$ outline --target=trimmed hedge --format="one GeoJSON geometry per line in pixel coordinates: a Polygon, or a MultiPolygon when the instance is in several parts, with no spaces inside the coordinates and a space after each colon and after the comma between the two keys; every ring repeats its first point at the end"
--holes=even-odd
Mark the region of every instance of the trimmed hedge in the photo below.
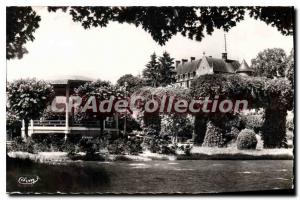
{"type": "Polygon", "coordinates": [[[241,150],[244,149],[256,149],[257,141],[256,135],[254,131],[249,129],[243,129],[239,134],[237,138],[237,148],[241,150]]]}
{"type": "Polygon", "coordinates": [[[225,139],[222,132],[222,129],[215,124],[214,122],[210,121],[207,124],[207,128],[203,144],[202,145],[202,146],[213,147],[224,147],[225,145],[225,139]]]}
{"type": "MultiPolygon", "coordinates": [[[[209,74],[200,76],[192,82],[191,89],[191,96],[196,97],[208,97],[212,100],[215,96],[219,96],[220,101],[225,99],[238,100],[248,100],[248,108],[263,108],[266,110],[263,124],[261,128],[262,137],[264,140],[264,147],[271,148],[275,148],[286,147],[285,128],[287,110],[293,110],[293,104],[294,92],[290,81],[283,78],[274,79],[270,79],[263,77],[258,77],[218,74],[209,74]]],[[[208,119],[218,117],[224,121],[220,120],[218,126],[221,127],[227,117],[218,113],[208,113],[208,119]]]]}

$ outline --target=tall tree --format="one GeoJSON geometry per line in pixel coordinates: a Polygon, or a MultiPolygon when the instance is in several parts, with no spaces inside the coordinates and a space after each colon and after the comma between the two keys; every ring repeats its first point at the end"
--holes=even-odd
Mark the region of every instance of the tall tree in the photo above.
{"type": "Polygon", "coordinates": [[[174,76],[176,72],[175,71],[174,62],[174,58],[171,58],[169,53],[168,52],[164,52],[162,56],[158,58],[159,62],[159,66],[160,64],[159,70],[160,80],[159,82],[161,86],[165,86],[174,83],[176,79],[175,78],[174,76]]]}
{"type": "MultiPolygon", "coordinates": [[[[294,14],[295,12],[293,7],[93,7],[90,6],[86,7],[48,7],[49,11],[54,12],[59,9],[70,14],[74,22],[80,22],[85,29],[93,27],[106,27],[110,21],[132,24],[137,27],[141,27],[152,36],[153,39],[161,45],[163,45],[173,36],[179,33],[186,37],[200,41],[203,39],[205,32],[211,35],[216,28],[228,31],[244,18],[245,14],[249,11],[250,16],[261,20],[270,25],[275,27],[284,35],[293,35],[294,25],[294,14]]],[[[7,7],[7,14],[7,47],[8,51],[7,60],[16,57],[21,58],[25,52],[24,45],[28,40],[34,40],[33,33],[38,26],[40,19],[30,7],[7,7]]]]}
{"type": "Polygon", "coordinates": [[[144,86],[145,86],[145,81],[143,79],[136,76],[134,76],[131,74],[126,74],[122,76],[117,80],[117,86],[120,87],[124,87],[126,81],[127,83],[127,88],[126,88],[129,93],[130,94],[134,93],[136,90],[144,86]]]}
{"type": "Polygon", "coordinates": [[[28,127],[30,119],[38,119],[42,114],[45,109],[50,102],[53,96],[53,90],[52,86],[48,83],[43,81],[39,81],[35,79],[21,79],[16,81],[8,83],[7,88],[8,108],[15,114],[18,119],[23,119],[25,123],[25,136],[28,137],[28,127]]]}
{"type": "Polygon", "coordinates": [[[264,76],[270,78],[274,78],[285,77],[285,75],[287,67],[287,58],[286,54],[284,50],[280,48],[275,48],[271,49],[267,49],[259,53],[256,58],[251,60],[252,64],[252,66],[255,70],[256,75],[260,76],[264,76]]]}
{"type": "Polygon", "coordinates": [[[157,60],[157,57],[155,53],[153,53],[150,57],[151,60],[150,60],[148,64],[146,64],[146,67],[143,72],[143,76],[146,81],[146,83],[148,86],[157,87],[159,86],[160,76],[159,72],[160,66],[157,60]]]}
{"type": "Polygon", "coordinates": [[[97,108],[97,113],[92,110],[87,110],[86,112],[82,112],[82,110],[87,102],[89,98],[93,97],[96,99],[96,103],[100,103],[100,101],[108,100],[112,97],[117,98],[123,98],[124,96],[123,92],[117,88],[115,87],[109,82],[108,81],[96,80],[97,81],[89,82],[85,83],[74,89],[76,94],[82,98],[82,103],[79,107],[75,113],[74,117],[75,121],[79,122],[83,122],[91,120],[97,120],[100,122],[99,124],[101,131],[102,134],[104,130],[103,123],[103,122],[107,116],[112,116],[113,112],[113,110],[111,110],[111,112],[106,113],[98,111],[98,105],[97,108]]]}

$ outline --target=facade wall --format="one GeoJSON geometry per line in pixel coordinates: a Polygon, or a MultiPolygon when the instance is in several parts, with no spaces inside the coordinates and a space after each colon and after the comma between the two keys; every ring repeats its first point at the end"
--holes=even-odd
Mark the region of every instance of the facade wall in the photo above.
{"type": "Polygon", "coordinates": [[[199,64],[196,71],[188,74],[181,74],[177,76],[176,81],[176,85],[179,86],[188,88],[190,87],[193,80],[195,78],[200,75],[208,74],[212,74],[213,73],[213,69],[210,67],[208,62],[206,58],[204,56],[202,60],[199,64]]]}
{"type": "Polygon", "coordinates": [[[197,76],[203,75],[206,74],[212,74],[213,72],[213,68],[209,66],[209,64],[206,58],[207,57],[203,57],[196,72],[197,76]]]}

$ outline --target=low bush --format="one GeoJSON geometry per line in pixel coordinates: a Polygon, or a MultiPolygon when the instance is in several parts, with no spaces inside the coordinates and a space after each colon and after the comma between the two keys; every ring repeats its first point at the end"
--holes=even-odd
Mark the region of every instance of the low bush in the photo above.
{"type": "Polygon", "coordinates": [[[25,140],[24,142],[23,138],[19,137],[15,137],[12,142],[12,143],[8,149],[8,151],[16,152],[17,151],[21,151],[31,153],[37,153],[37,152],[34,147],[34,142],[31,138],[27,138],[26,142],[25,140]]]}
{"type": "Polygon", "coordinates": [[[180,146],[180,148],[179,149],[183,151],[185,155],[189,156],[190,154],[191,156],[191,151],[193,147],[191,144],[189,144],[185,145],[180,146]]]}
{"type": "Polygon", "coordinates": [[[77,144],[75,144],[67,140],[68,141],[66,141],[62,144],[61,149],[63,152],[67,152],[68,154],[68,156],[75,155],[78,151],[79,153],[79,145],[77,144]]]}
{"type": "Polygon", "coordinates": [[[171,144],[171,142],[159,136],[151,136],[153,137],[148,137],[144,138],[144,144],[152,153],[169,154],[176,154],[176,151],[177,147],[171,144]]]}
{"type": "Polygon", "coordinates": [[[85,152],[87,157],[88,156],[95,154],[98,150],[99,152],[100,146],[100,145],[99,141],[92,138],[82,138],[79,142],[79,147],[80,151],[85,152]]]}
{"type": "Polygon", "coordinates": [[[108,152],[111,154],[119,154],[123,155],[126,154],[126,143],[123,138],[118,138],[118,139],[111,141],[109,145],[108,146],[108,152]]]}
{"type": "Polygon", "coordinates": [[[108,146],[108,150],[110,154],[121,154],[119,155],[129,154],[136,155],[142,152],[142,148],[141,144],[142,142],[138,137],[130,136],[132,137],[123,138],[119,138],[110,142],[110,143],[108,146]]]}
{"type": "Polygon", "coordinates": [[[257,140],[256,135],[254,131],[249,129],[243,129],[239,134],[237,138],[237,148],[241,150],[244,149],[256,149],[257,144],[257,140]]]}

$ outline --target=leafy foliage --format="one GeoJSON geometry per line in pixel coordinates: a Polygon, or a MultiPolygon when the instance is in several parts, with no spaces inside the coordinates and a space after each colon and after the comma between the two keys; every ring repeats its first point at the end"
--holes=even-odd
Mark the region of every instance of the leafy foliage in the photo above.
{"type": "MultiPolygon", "coordinates": [[[[249,11],[250,16],[263,21],[275,27],[284,35],[292,35],[294,26],[294,11],[293,7],[121,7],[94,7],[88,6],[86,7],[48,7],[49,12],[53,12],[60,10],[67,12],[71,15],[74,22],[78,22],[86,29],[93,27],[106,27],[111,22],[125,23],[132,24],[143,29],[151,35],[153,39],[161,45],[163,45],[175,35],[179,33],[184,36],[199,41],[203,39],[205,33],[211,35],[216,28],[228,31],[238,23],[244,19],[245,14],[249,11]]],[[[34,38],[32,33],[38,28],[40,19],[32,9],[31,7],[8,7],[7,10],[7,60],[16,57],[21,58],[26,51],[23,45],[29,40],[32,41],[34,38]]]]}
{"type": "Polygon", "coordinates": [[[136,155],[142,152],[142,148],[141,143],[142,145],[142,141],[140,138],[136,137],[129,137],[127,138],[119,138],[110,142],[109,146],[108,144],[108,151],[110,152],[108,153],[121,155],[128,154],[136,155]]]}
{"type": "Polygon", "coordinates": [[[33,34],[38,27],[39,27],[39,23],[41,19],[31,7],[7,7],[6,10],[6,58],[9,59],[17,58],[20,59],[22,58],[24,54],[29,53],[24,46],[28,41],[32,41],[35,39],[33,34]]]}
{"type": "Polygon", "coordinates": [[[21,120],[17,117],[18,116],[11,111],[12,110],[7,109],[6,112],[6,129],[7,133],[11,134],[12,137],[16,136],[21,135],[21,129],[22,125],[21,120]]]}
{"type": "Polygon", "coordinates": [[[264,117],[261,113],[260,115],[258,114],[252,114],[250,115],[243,115],[241,118],[243,127],[247,128],[248,129],[254,130],[254,132],[258,134],[259,132],[260,130],[261,132],[261,128],[263,125],[264,121],[264,117]]]}
{"type": "Polygon", "coordinates": [[[293,7],[250,7],[252,8],[248,8],[250,16],[263,21],[267,23],[267,24],[277,28],[277,30],[281,32],[284,35],[292,35],[293,33],[295,13],[293,7]]]}
{"type": "Polygon", "coordinates": [[[263,77],[248,77],[235,75],[209,74],[200,76],[192,82],[191,89],[191,95],[195,97],[208,97],[212,100],[215,96],[219,96],[219,100],[225,99],[238,100],[248,100],[250,108],[262,108],[270,106],[274,107],[279,106],[288,110],[292,110],[293,93],[294,95],[290,82],[282,78],[274,79],[270,79],[263,77]]]}
{"type": "Polygon", "coordinates": [[[174,75],[176,74],[174,64],[174,58],[171,58],[169,53],[168,52],[164,52],[162,56],[158,58],[159,64],[160,84],[162,86],[166,86],[171,84],[175,82],[175,77],[174,75]]]}
{"type": "MultiPolygon", "coordinates": [[[[126,133],[132,133],[134,131],[138,131],[142,130],[139,121],[138,121],[131,116],[133,115],[126,115],[126,133]]],[[[118,124],[119,130],[123,130],[124,128],[124,116],[123,118],[119,118],[119,122],[118,124]]]]}
{"type": "Polygon", "coordinates": [[[153,53],[150,57],[151,59],[146,66],[146,67],[143,72],[143,76],[146,81],[146,84],[153,87],[166,86],[171,84],[175,82],[175,78],[174,76],[176,72],[175,71],[174,62],[174,58],[171,58],[170,54],[168,52],[164,52],[163,55],[158,58],[157,57],[155,53],[153,53]]]}
{"type": "Polygon", "coordinates": [[[28,135],[27,129],[28,125],[30,119],[38,119],[42,114],[53,97],[54,92],[52,86],[48,83],[44,81],[39,81],[35,79],[20,79],[13,82],[9,82],[7,85],[7,89],[8,107],[19,119],[24,119],[25,123],[25,134],[28,135]]]}
{"type": "Polygon", "coordinates": [[[145,86],[145,81],[143,79],[136,76],[134,76],[131,74],[125,74],[117,80],[117,87],[121,88],[124,87],[126,81],[127,85],[128,84],[126,89],[129,93],[130,94],[134,93],[136,90],[144,86],[145,86]]]}
{"type": "Polygon", "coordinates": [[[213,147],[223,147],[226,145],[225,142],[225,138],[223,134],[224,134],[222,129],[216,125],[216,123],[210,121],[207,123],[207,127],[205,136],[204,141],[202,145],[202,146],[213,147]]]}
{"type": "Polygon", "coordinates": [[[124,98],[124,90],[123,92],[120,88],[113,86],[110,82],[106,81],[99,80],[101,79],[91,82],[87,82],[74,89],[76,95],[82,97],[82,103],[77,110],[75,110],[74,116],[74,120],[77,122],[82,122],[90,120],[99,120],[100,122],[101,129],[103,129],[103,121],[107,116],[111,116],[113,112],[104,113],[106,112],[93,112],[90,110],[85,111],[87,112],[81,112],[89,97],[95,97],[97,102],[100,101],[108,100],[111,98],[117,99],[121,99],[124,98]]]}
{"type": "Polygon", "coordinates": [[[191,116],[179,115],[174,114],[172,115],[167,115],[162,118],[161,133],[165,134],[163,135],[168,135],[173,137],[176,138],[180,137],[188,139],[192,138],[193,129],[194,129],[191,116]]]}
{"type": "Polygon", "coordinates": [[[146,64],[146,68],[143,71],[143,77],[146,81],[146,83],[148,86],[157,87],[159,86],[160,76],[159,72],[160,66],[157,60],[157,57],[155,53],[154,53],[149,57],[151,58],[149,62],[146,64]]]}
{"type": "Polygon", "coordinates": [[[237,138],[237,148],[240,149],[256,149],[257,141],[256,135],[255,134],[253,130],[249,129],[243,129],[239,134],[237,138]]]}
{"type": "Polygon", "coordinates": [[[287,67],[287,58],[286,54],[284,50],[279,48],[275,48],[271,49],[267,49],[259,53],[256,58],[251,60],[252,64],[252,66],[255,70],[257,75],[260,76],[264,76],[268,78],[281,77],[281,78],[286,76],[285,75],[287,67]]]}
{"type": "MultiPolygon", "coordinates": [[[[203,75],[196,79],[192,84],[191,95],[197,97],[210,97],[211,99],[218,95],[220,100],[228,98],[232,100],[243,99],[249,102],[248,108],[265,108],[265,117],[264,122],[261,128],[264,141],[264,146],[269,148],[282,147],[286,147],[285,130],[286,111],[293,109],[293,90],[289,81],[282,78],[274,79],[270,79],[263,77],[246,77],[235,75],[227,75],[214,74],[210,75],[203,75]]],[[[212,120],[218,118],[225,120],[226,115],[218,113],[214,114],[208,113],[206,117],[212,120]]],[[[222,122],[219,122],[217,126],[221,126],[222,122]]]]}
{"type": "MultiPolygon", "coordinates": [[[[180,33],[184,36],[201,41],[204,36],[204,30],[208,34],[212,34],[215,28],[222,28],[227,31],[244,18],[245,9],[241,7],[155,7],[149,6],[151,7],[72,7],[68,10],[75,22],[80,22],[84,28],[99,27],[106,27],[110,21],[115,21],[121,23],[126,23],[135,25],[137,27],[141,27],[151,35],[153,39],[161,45],[163,45],[174,35],[180,33]]],[[[58,8],[51,9],[51,6],[49,10],[54,11],[58,9],[58,8]]]]}

